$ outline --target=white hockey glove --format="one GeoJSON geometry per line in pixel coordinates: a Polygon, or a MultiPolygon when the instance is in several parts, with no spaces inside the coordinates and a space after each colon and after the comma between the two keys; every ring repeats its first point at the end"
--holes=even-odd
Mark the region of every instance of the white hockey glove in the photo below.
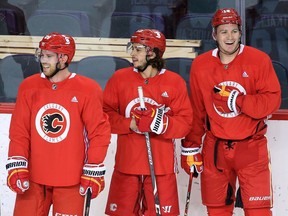
{"type": "Polygon", "coordinates": [[[103,190],[105,186],[104,177],[106,171],[106,167],[102,164],[96,165],[98,164],[85,164],[83,168],[83,173],[81,177],[80,188],[79,193],[84,196],[86,195],[89,188],[91,189],[92,195],[91,197],[92,199],[97,197],[99,193],[103,190]]]}
{"type": "Polygon", "coordinates": [[[7,184],[10,189],[15,192],[19,194],[23,194],[25,191],[29,189],[29,178],[28,163],[27,159],[21,156],[13,156],[8,158],[8,160],[6,164],[6,170],[8,171],[7,184]]]}

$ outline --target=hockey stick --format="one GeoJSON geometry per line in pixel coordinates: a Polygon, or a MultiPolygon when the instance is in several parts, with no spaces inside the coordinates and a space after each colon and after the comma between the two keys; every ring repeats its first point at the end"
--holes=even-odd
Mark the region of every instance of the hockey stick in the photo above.
{"type": "Polygon", "coordinates": [[[89,216],[90,208],[91,201],[91,197],[92,193],[91,195],[91,190],[92,189],[88,188],[87,193],[85,197],[85,205],[84,205],[85,207],[84,212],[84,216],[89,216]]]}
{"type": "MultiPolygon", "coordinates": [[[[161,215],[161,210],[159,198],[157,186],[155,172],[154,168],[154,164],[152,155],[150,139],[149,134],[148,132],[144,132],[146,143],[147,148],[148,158],[149,165],[151,178],[153,190],[154,198],[155,205],[156,215],[159,216],[161,215]]],[[[144,101],[143,90],[142,86],[138,86],[138,92],[140,103],[140,107],[143,111],[145,109],[145,105],[144,101]]]]}
{"type": "Polygon", "coordinates": [[[190,173],[189,180],[189,182],[187,190],[186,200],[185,209],[184,216],[188,216],[188,212],[190,200],[191,191],[192,187],[193,177],[193,173],[190,173]]]}

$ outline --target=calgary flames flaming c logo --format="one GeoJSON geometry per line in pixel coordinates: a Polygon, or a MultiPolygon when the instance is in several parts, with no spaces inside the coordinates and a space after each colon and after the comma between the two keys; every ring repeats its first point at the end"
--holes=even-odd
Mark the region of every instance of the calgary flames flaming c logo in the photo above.
{"type": "Polygon", "coordinates": [[[70,126],[70,117],[68,111],[62,106],[58,104],[51,103],[43,106],[38,112],[35,121],[36,128],[39,135],[45,140],[51,143],[57,143],[65,139],[67,136],[70,126]]]}

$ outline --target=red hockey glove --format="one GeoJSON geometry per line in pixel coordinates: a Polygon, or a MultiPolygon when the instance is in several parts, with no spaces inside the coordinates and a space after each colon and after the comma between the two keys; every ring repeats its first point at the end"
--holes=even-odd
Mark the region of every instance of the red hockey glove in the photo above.
{"type": "Polygon", "coordinates": [[[10,189],[15,192],[19,194],[23,194],[25,191],[29,189],[29,179],[28,162],[26,158],[19,156],[12,156],[14,157],[9,157],[6,166],[6,170],[8,171],[7,184],[10,189]]]}
{"type": "Polygon", "coordinates": [[[83,173],[81,177],[80,188],[79,192],[80,192],[81,195],[85,196],[89,188],[90,188],[92,194],[91,197],[92,199],[97,197],[100,192],[104,189],[105,185],[104,179],[104,175],[106,171],[106,167],[102,164],[97,165],[93,164],[85,164],[83,168],[83,173]]]}
{"type": "Polygon", "coordinates": [[[164,107],[164,106],[158,108],[154,106],[150,107],[145,110],[141,110],[137,108],[132,113],[132,114],[135,118],[137,127],[140,132],[153,132],[157,134],[163,134],[167,130],[168,124],[168,117],[164,114],[167,112],[164,107]]]}
{"type": "Polygon", "coordinates": [[[224,113],[229,113],[234,112],[236,115],[240,113],[240,107],[236,104],[237,98],[238,96],[244,94],[242,93],[232,87],[228,86],[220,85],[216,85],[218,86],[214,86],[214,89],[213,100],[215,107],[219,112],[224,113]]]}
{"type": "Polygon", "coordinates": [[[193,173],[193,176],[196,177],[203,171],[203,163],[202,156],[200,152],[200,148],[196,147],[197,148],[186,148],[182,146],[181,149],[181,166],[185,171],[188,174],[193,173]]]}

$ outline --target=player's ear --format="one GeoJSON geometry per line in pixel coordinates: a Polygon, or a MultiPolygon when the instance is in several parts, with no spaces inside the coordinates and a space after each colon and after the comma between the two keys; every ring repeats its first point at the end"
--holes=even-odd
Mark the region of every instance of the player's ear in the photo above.
{"type": "Polygon", "coordinates": [[[66,63],[68,60],[68,55],[62,54],[60,54],[59,59],[60,62],[62,63],[66,63]]]}
{"type": "Polygon", "coordinates": [[[156,53],[152,51],[151,52],[149,56],[150,59],[154,59],[156,57],[156,53]]]}
{"type": "Polygon", "coordinates": [[[150,59],[154,59],[156,56],[156,54],[154,50],[149,47],[147,47],[146,50],[147,55],[149,58],[150,59]]]}
{"type": "Polygon", "coordinates": [[[212,32],[212,37],[216,42],[216,34],[214,30],[212,32]]]}

